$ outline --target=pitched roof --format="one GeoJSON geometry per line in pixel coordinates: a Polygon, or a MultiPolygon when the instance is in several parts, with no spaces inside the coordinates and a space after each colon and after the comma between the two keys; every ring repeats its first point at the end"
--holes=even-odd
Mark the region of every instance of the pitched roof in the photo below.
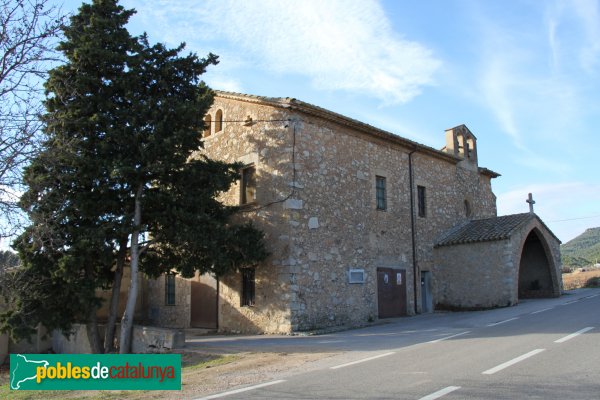
{"type": "Polygon", "coordinates": [[[553,236],[560,241],[547,227],[536,214],[528,213],[522,213],[476,220],[457,226],[449,231],[435,243],[435,247],[448,246],[452,245],[479,242],[502,240],[510,238],[515,230],[533,219],[537,219],[548,231],[553,236]]]}

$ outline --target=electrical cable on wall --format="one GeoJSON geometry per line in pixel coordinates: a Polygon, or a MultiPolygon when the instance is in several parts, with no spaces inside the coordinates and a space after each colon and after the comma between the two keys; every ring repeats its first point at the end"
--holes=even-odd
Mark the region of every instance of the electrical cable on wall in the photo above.
{"type": "Polygon", "coordinates": [[[285,120],[253,120],[253,122],[257,122],[261,121],[265,122],[278,121],[283,121],[292,122],[293,125],[292,128],[293,133],[292,138],[292,188],[288,195],[285,198],[269,202],[260,206],[252,208],[238,210],[241,212],[245,213],[252,212],[256,212],[266,208],[272,205],[282,203],[286,201],[292,197],[296,192],[296,183],[297,173],[295,160],[296,144],[297,122],[299,121],[296,119],[287,119],[285,120]]]}
{"type": "Polygon", "coordinates": [[[272,201],[263,205],[251,208],[245,208],[238,211],[242,213],[255,212],[268,207],[272,205],[282,203],[291,198],[296,192],[296,179],[297,175],[295,159],[297,125],[298,119],[286,119],[265,119],[227,120],[217,120],[205,121],[205,123],[216,124],[221,124],[226,122],[231,123],[247,123],[249,122],[253,124],[259,122],[293,122],[292,151],[292,189],[288,195],[283,199],[272,201]]]}

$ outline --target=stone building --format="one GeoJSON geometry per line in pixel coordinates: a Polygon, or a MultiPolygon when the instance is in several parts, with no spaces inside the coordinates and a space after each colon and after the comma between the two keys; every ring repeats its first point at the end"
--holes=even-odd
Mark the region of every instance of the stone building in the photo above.
{"type": "Polygon", "coordinates": [[[490,180],[500,175],[478,165],[477,140],[465,125],[446,130],[444,149],[437,150],[313,105],[292,98],[269,98],[217,91],[214,104],[206,117],[203,151],[211,158],[245,163],[239,184],[223,196],[224,203],[241,205],[240,219],[250,219],[265,232],[271,255],[266,263],[216,280],[206,275],[187,280],[171,275],[148,283],[147,316],[150,323],[173,327],[204,327],[237,332],[287,332],[339,325],[359,325],[375,319],[433,311],[435,306],[449,308],[474,308],[513,305],[523,296],[557,296],[561,288],[558,240],[534,214],[498,217],[490,180]],[[492,230],[488,237],[482,229],[483,224],[492,230]],[[495,226],[500,227],[501,234],[493,236],[495,226]]]}

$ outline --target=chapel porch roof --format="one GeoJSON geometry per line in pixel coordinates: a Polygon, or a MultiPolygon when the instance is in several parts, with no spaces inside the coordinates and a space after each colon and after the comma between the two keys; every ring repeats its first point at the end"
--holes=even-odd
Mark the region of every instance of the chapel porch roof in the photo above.
{"type": "Polygon", "coordinates": [[[437,240],[434,246],[437,247],[471,243],[501,240],[509,239],[516,230],[533,219],[537,219],[544,228],[555,238],[560,241],[535,213],[521,213],[475,220],[454,227],[437,240]]]}

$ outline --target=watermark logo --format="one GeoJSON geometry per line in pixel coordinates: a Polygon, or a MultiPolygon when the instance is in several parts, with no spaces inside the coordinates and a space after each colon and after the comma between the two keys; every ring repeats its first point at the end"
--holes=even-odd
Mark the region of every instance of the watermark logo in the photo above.
{"type": "Polygon", "coordinates": [[[100,354],[10,354],[10,390],[181,390],[181,355],[177,354],[100,354]]]}

